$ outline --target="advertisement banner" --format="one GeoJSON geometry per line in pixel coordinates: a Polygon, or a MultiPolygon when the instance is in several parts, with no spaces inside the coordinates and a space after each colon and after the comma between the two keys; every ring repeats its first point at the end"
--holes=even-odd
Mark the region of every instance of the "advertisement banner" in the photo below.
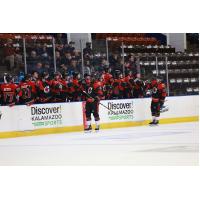
{"type": "Polygon", "coordinates": [[[135,117],[135,108],[133,99],[125,99],[123,100],[117,100],[101,101],[102,104],[108,108],[108,109],[100,105],[100,115],[102,123],[113,122],[131,121],[133,121],[135,117]]]}

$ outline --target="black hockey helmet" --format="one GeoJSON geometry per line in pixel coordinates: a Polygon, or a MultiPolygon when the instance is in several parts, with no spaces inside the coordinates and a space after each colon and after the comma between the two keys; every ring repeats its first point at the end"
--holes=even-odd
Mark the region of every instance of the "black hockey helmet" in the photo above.
{"type": "Polygon", "coordinates": [[[72,73],[72,75],[75,79],[79,74],[79,72],[75,71],[72,73]]]}
{"type": "Polygon", "coordinates": [[[49,73],[46,71],[45,71],[41,74],[41,78],[46,78],[46,80],[49,76],[49,73]]]}
{"type": "Polygon", "coordinates": [[[54,77],[58,76],[62,77],[61,73],[57,71],[58,72],[54,72],[54,77]]]}
{"type": "Polygon", "coordinates": [[[120,70],[115,70],[115,77],[118,78],[119,78],[121,74],[122,74],[120,70]]]}
{"type": "Polygon", "coordinates": [[[89,77],[91,76],[87,73],[85,73],[84,75],[84,79],[85,78],[89,76],[89,77]]]}
{"type": "Polygon", "coordinates": [[[31,80],[32,77],[31,74],[26,74],[24,77],[25,82],[27,80],[31,80]]]}
{"type": "Polygon", "coordinates": [[[107,72],[109,71],[109,66],[105,65],[107,66],[104,66],[104,71],[107,72]]]}

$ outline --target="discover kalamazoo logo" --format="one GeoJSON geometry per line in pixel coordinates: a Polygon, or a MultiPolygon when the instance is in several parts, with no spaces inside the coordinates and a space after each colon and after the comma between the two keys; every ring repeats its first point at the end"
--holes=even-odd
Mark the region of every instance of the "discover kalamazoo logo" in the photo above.
{"type": "Polygon", "coordinates": [[[109,109],[113,111],[114,112],[108,111],[108,116],[110,120],[128,120],[126,119],[132,120],[134,117],[134,111],[133,100],[132,102],[122,103],[120,103],[108,102],[108,105],[107,105],[109,109]]]}
{"type": "Polygon", "coordinates": [[[44,127],[51,126],[62,125],[62,121],[61,106],[49,107],[42,107],[33,106],[35,107],[31,107],[31,118],[32,124],[36,127],[37,127],[46,126],[44,127]]]}

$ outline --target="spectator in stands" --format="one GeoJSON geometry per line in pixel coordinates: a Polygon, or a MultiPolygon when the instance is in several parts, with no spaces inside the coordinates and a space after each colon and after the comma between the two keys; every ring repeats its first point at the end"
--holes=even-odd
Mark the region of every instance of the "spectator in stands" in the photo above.
{"type": "Polygon", "coordinates": [[[72,58],[76,59],[78,62],[81,58],[80,51],[76,50],[75,49],[73,56],[72,54],[72,58]]]}
{"type": "Polygon", "coordinates": [[[61,33],[57,33],[59,34],[56,34],[55,39],[55,43],[57,44],[61,44],[65,45],[67,43],[67,39],[66,34],[61,33]]]}
{"type": "Polygon", "coordinates": [[[50,73],[48,74],[53,74],[54,69],[53,71],[53,67],[50,66],[49,62],[45,62],[44,64],[43,71],[50,73]]]}
{"type": "Polygon", "coordinates": [[[78,65],[77,64],[77,60],[73,59],[72,59],[70,63],[70,65],[68,69],[67,70],[68,74],[72,74],[74,72],[80,72],[80,69],[78,65]]]}
{"type": "Polygon", "coordinates": [[[129,55],[128,58],[128,59],[125,63],[125,69],[126,69],[133,72],[134,75],[136,72],[137,72],[135,59],[133,55],[129,55]]]}
{"type": "Polygon", "coordinates": [[[109,57],[109,63],[111,67],[111,68],[115,68],[115,67],[118,63],[118,55],[115,53],[113,54],[109,57]]]}
{"type": "Polygon", "coordinates": [[[40,74],[41,74],[45,71],[44,70],[43,66],[41,62],[38,62],[35,66],[32,71],[35,71],[39,73],[40,74]]]}
{"type": "Polygon", "coordinates": [[[60,52],[58,51],[55,52],[56,61],[56,65],[58,69],[61,67],[62,63],[62,59],[60,55],[60,52]]]}
{"type": "Polygon", "coordinates": [[[5,44],[3,49],[4,49],[5,62],[6,60],[8,63],[8,68],[6,69],[11,70],[14,68],[15,54],[15,48],[13,47],[13,43],[12,39],[8,39],[6,44],[5,44]]]}
{"type": "Polygon", "coordinates": [[[91,70],[91,65],[89,60],[87,60],[85,61],[84,70],[84,74],[86,74],[91,75],[92,71],[91,70]]]}
{"type": "Polygon", "coordinates": [[[69,66],[72,59],[71,53],[69,52],[65,52],[63,57],[61,61],[61,65],[65,65],[66,67],[69,66]]]}
{"type": "Polygon", "coordinates": [[[27,58],[27,62],[28,70],[32,71],[37,63],[39,62],[39,55],[38,57],[36,51],[31,51],[31,55],[27,58]]]}
{"type": "Polygon", "coordinates": [[[86,42],[86,48],[83,49],[83,54],[86,55],[86,54],[91,55],[93,54],[93,52],[91,48],[91,43],[90,42],[86,42]]]}
{"type": "Polygon", "coordinates": [[[75,42],[71,41],[70,41],[68,45],[65,45],[64,52],[68,52],[73,53],[75,50],[75,46],[74,48],[75,42]]]}
{"type": "Polygon", "coordinates": [[[101,74],[103,72],[106,66],[108,66],[108,63],[106,59],[104,58],[102,58],[101,63],[98,68],[98,70],[101,74]]]}
{"type": "Polygon", "coordinates": [[[64,45],[62,44],[56,44],[55,46],[57,47],[55,48],[57,52],[59,52],[62,57],[63,55],[64,49],[64,45]]]}
{"type": "Polygon", "coordinates": [[[41,52],[40,53],[42,61],[43,61],[46,62],[44,61],[49,62],[51,58],[50,54],[51,55],[49,51],[48,52],[47,44],[44,44],[42,48],[41,47],[41,52]]]}

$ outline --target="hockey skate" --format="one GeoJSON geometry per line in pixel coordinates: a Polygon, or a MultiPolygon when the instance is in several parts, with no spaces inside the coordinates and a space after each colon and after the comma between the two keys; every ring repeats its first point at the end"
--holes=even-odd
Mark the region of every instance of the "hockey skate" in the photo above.
{"type": "Polygon", "coordinates": [[[95,129],[95,132],[99,132],[100,128],[98,125],[95,129]]]}
{"type": "Polygon", "coordinates": [[[148,124],[151,126],[155,126],[159,124],[159,121],[158,120],[154,120],[148,124]]]}
{"type": "Polygon", "coordinates": [[[92,130],[92,126],[90,124],[88,127],[84,129],[85,132],[88,133],[86,132],[91,132],[92,130]]]}

